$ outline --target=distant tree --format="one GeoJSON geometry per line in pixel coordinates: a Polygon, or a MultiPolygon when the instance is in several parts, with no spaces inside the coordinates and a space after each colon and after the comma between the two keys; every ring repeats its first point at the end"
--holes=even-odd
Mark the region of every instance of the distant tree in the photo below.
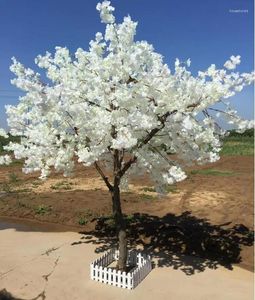
{"type": "Polygon", "coordinates": [[[234,129],[228,131],[228,137],[242,137],[240,136],[247,137],[254,137],[254,128],[249,128],[251,129],[247,129],[243,132],[240,132],[234,129]]]}
{"type": "Polygon", "coordinates": [[[207,70],[199,72],[196,78],[185,68],[190,66],[190,58],[185,63],[176,58],[174,72],[171,72],[167,65],[163,63],[163,57],[154,51],[153,47],[145,41],[134,41],[137,23],[132,21],[130,17],[125,17],[122,23],[117,24],[109,1],[105,1],[97,5],[102,22],[106,24],[105,34],[97,32],[95,39],[91,41],[89,51],[79,48],[72,57],[67,48],[56,47],[54,57],[48,52],[43,56],[39,55],[36,59],[36,64],[45,70],[50,83],[43,83],[39,74],[25,67],[14,58],[11,70],[17,77],[11,82],[26,93],[17,106],[7,106],[8,122],[11,134],[15,136],[22,136],[20,144],[11,142],[5,149],[12,150],[16,158],[25,158],[24,172],[28,173],[40,170],[42,180],[50,175],[52,169],[61,172],[66,176],[72,172],[76,159],[85,166],[94,166],[104,181],[112,197],[112,208],[118,236],[120,254],[118,264],[119,269],[125,269],[127,256],[126,224],[122,213],[120,197],[120,189],[127,187],[127,180],[130,175],[148,173],[153,180],[158,192],[163,192],[165,184],[170,184],[185,179],[184,166],[196,163],[201,164],[218,160],[221,147],[220,138],[224,133],[214,120],[221,116],[242,131],[253,126],[251,121],[242,120],[225,100],[241,90],[244,86],[253,82],[254,74],[232,72],[240,62],[240,56],[231,56],[222,69],[216,69],[216,65],[211,65],[207,70]],[[220,102],[225,107],[221,110],[216,109],[213,105],[220,102]],[[178,155],[174,160],[166,154],[174,152],[178,155]],[[200,112],[204,115],[203,119],[196,117],[200,112]],[[107,169],[112,175],[108,178],[105,173],[107,169]],[[209,114],[217,110],[215,118],[209,114]]]}

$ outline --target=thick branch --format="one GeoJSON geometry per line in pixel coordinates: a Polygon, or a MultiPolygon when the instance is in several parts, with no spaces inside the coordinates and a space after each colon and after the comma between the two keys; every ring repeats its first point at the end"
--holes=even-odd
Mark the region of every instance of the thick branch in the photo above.
{"type": "Polygon", "coordinates": [[[110,183],[108,179],[108,177],[106,177],[102,170],[99,166],[97,162],[95,162],[94,165],[96,169],[101,176],[108,188],[111,193],[113,191],[113,187],[110,183]]]}
{"type": "Polygon", "coordinates": [[[133,157],[125,163],[122,169],[120,170],[119,175],[121,178],[125,173],[128,169],[129,169],[132,164],[136,162],[137,158],[135,155],[134,157],[133,157]]]}

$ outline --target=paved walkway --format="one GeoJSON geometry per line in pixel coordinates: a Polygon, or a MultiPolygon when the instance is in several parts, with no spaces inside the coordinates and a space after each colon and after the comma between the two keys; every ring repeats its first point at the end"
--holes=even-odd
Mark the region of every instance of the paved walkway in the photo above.
{"type": "Polygon", "coordinates": [[[0,290],[5,289],[15,297],[19,299],[76,300],[120,300],[124,299],[155,300],[242,300],[253,300],[253,273],[237,267],[230,271],[221,267],[217,270],[207,269],[202,272],[188,276],[180,270],[175,270],[169,267],[155,268],[134,291],[125,290],[95,282],[89,279],[89,263],[99,255],[94,252],[95,245],[83,243],[70,245],[74,242],[83,241],[78,233],[66,232],[33,232],[17,231],[13,229],[1,229],[0,234],[0,290]]]}

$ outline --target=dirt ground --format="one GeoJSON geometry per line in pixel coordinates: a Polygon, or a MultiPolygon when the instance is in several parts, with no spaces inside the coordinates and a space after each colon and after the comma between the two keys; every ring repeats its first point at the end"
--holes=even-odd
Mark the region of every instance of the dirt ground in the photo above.
{"type": "MultiPolygon", "coordinates": [[[[179,253],[179,259],[182,254],[203,257],[209,267],[211,260],[227,267],[237,263],[249,270],[253,270],[253,200],[254,194],[253,179],[253,156],[226,156],[216,163],[188,170],[188,178],[184,181],[173,186],[169,187],[167,196],[159,197],[153,189],[150,181],[145,177],[131,179],[130,190],[121,194],[123,211],[128,217],[130,244],[140,244],[156,253],[163,250],[167,256],[171,253],[179,253]],[[215,173],[205,173],[209,168],[218,171],[215,173]]],[[[75,227],[80,230],[97,234],[102,237],[100,242],[109,243],[104,236],[111,236],[111,199],[106,187],[94,168],[76,167],[75,177],[67,179],[55,174],[45,182],[38,180],[38,174],[26,175],[21,172],[21,165],[0,167],[0,216],[28,219],[35,219],[39,221],[63,224],[75,227]]]]}

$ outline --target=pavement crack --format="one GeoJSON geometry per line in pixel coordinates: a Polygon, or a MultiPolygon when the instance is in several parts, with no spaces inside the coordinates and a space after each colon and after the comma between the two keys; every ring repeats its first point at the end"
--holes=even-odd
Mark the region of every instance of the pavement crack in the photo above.
{"type": "Polygon", "coordinates": [[[53,273],[55,269],[58,264],[58,263],[60,256],[55,260],[53,268],[51,272],[47,274],[42,276],[47,282],[48,280],[48,279],[53,273]]]}

